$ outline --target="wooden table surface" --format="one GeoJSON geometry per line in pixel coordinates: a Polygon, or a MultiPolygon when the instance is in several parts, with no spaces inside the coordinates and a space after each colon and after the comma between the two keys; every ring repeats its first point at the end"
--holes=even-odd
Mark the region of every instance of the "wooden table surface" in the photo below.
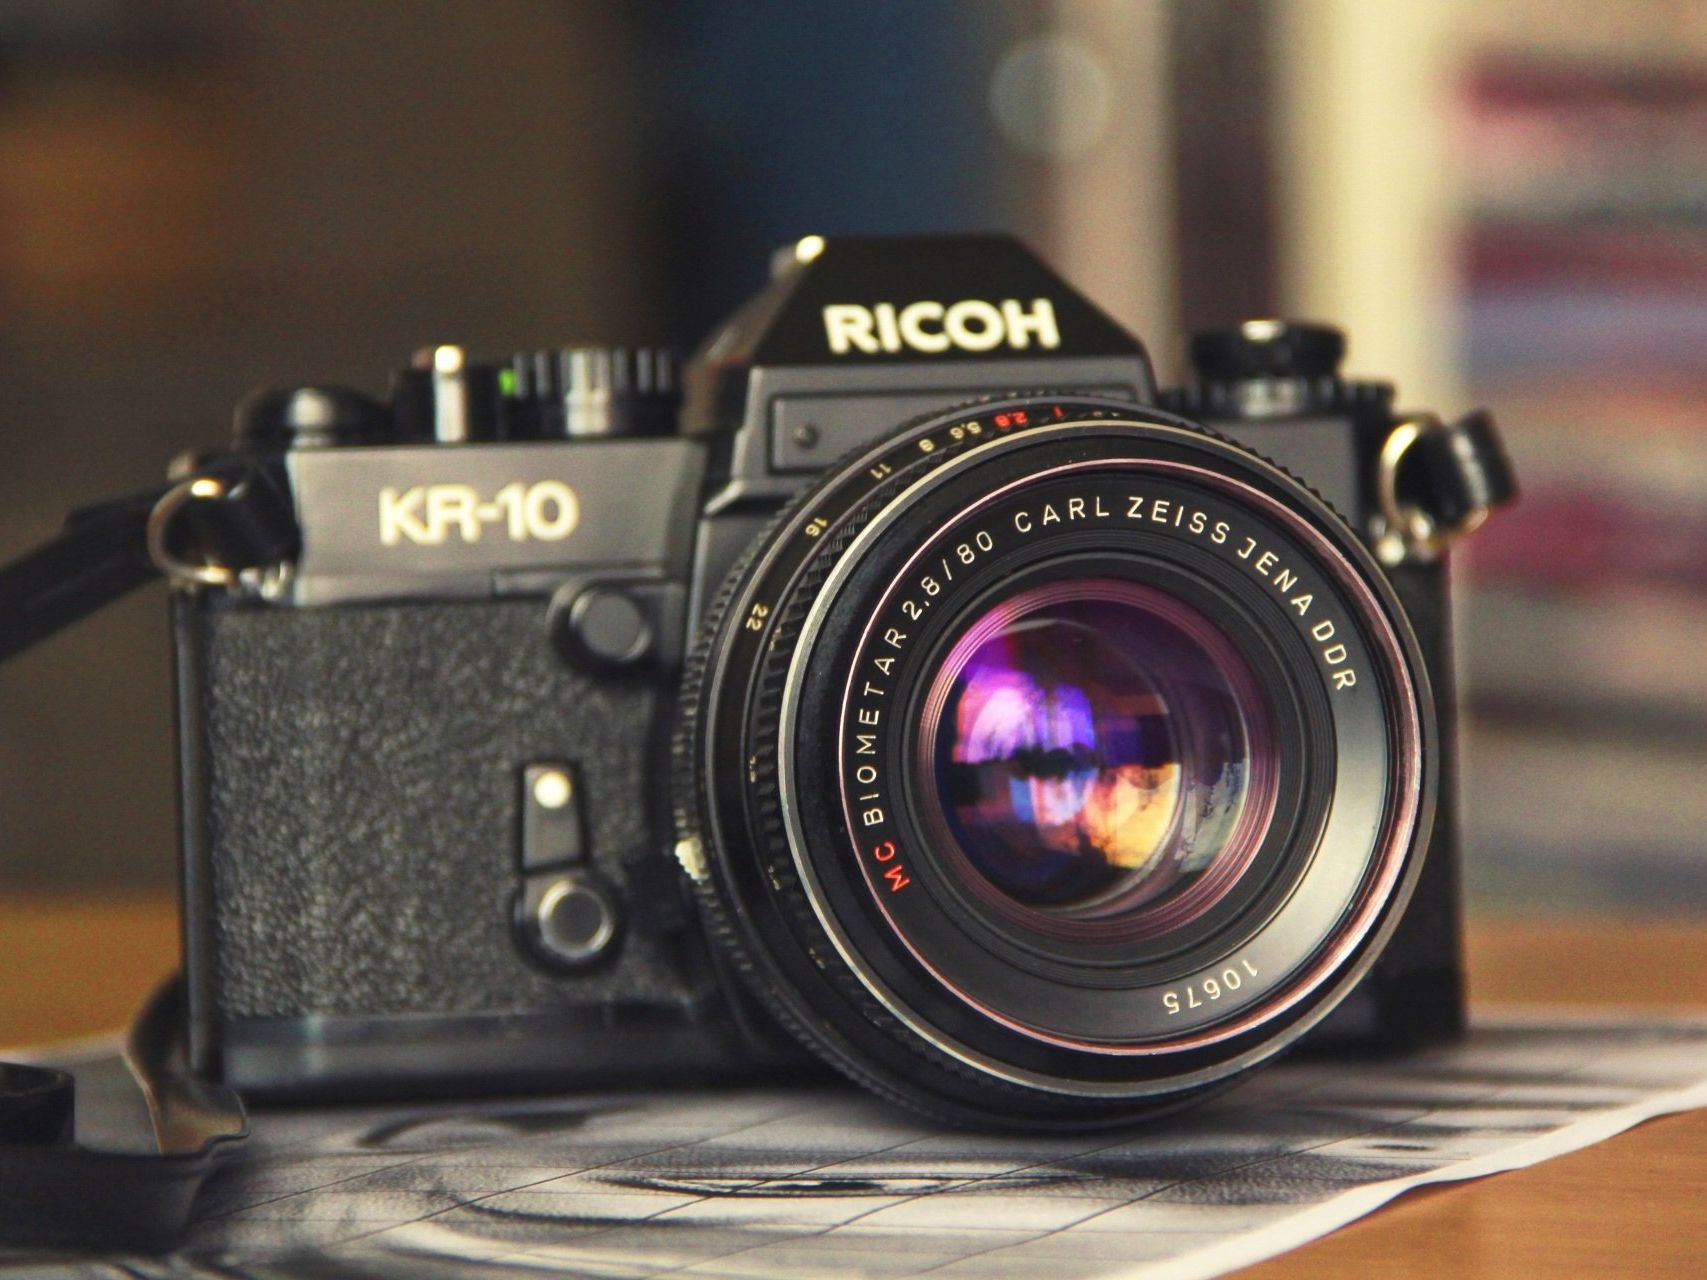
{"type": "MultiPolygon", "coordinates": [[[[1707,1110],[1653,1121],[1594,1147],[1523,1170],[1415,1192],[1330,1236],[1240,1274],[1262,1280],[1328,1277],[1500,1277],[1707,1276],[1707,1110]]],[[[177,944],[175,904],[163,897],[134,897],[95,902],[13,894],[0,901],[0,939],[9,973],[0,986],[0,1044],[20,1044],[103,1031],[121,1025],[144,994],[174,967],[177,944]]],[[[1570,1003],[1663,1009],[1707,1008],[1707,925],[1574,918],[1553,922],[1478,921],[1469,935],[1472,1000],[1478,1004],[1570,1003]]]]}

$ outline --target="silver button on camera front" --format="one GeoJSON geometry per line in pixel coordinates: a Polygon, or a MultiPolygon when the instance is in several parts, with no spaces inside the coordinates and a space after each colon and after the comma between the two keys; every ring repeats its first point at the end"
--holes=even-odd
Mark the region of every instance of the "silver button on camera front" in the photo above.
{"type": "Polygon", "coordinates": [[[533,876],[525,883],[518,904],[517,926],[533,957],[553,968],[580,969],[600,962],[613,950],[621,930],[621,914],[613,891],[593,873],[578,871],[552,876],[533,876]]]}

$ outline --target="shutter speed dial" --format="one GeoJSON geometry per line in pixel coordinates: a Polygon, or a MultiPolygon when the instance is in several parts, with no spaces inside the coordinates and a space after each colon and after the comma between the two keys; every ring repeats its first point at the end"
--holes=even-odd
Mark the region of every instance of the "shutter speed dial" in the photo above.
{"type": "Polygon", "coordinates": [[[680,400],[677,360],[672,351],[650,348],[573,347],[515,355],[506,371],[507,390],[516,409],[516,433],[525,438],[549,439],[663,435],[674,432],[680,400]]]}
{"type": "Polygon", "coordinates": [[[239,449],[386,444],[473,444],[512,441],[554,441],[673,435],[681,400],[676,353],[662,348],[571,347],[520,353],[503,363],[473,361],[460,346],[441,344],[423,348],[392,379],[389,405],[342,387],[302,387],[267,390],[250,397],[238,410],[236,436],[239,449]]]}

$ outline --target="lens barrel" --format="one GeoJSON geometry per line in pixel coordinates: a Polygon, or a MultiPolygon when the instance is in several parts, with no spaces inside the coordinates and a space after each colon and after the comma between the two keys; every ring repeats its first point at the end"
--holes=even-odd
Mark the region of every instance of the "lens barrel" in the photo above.
{"type": "Polygon", "coordinates": [[[1180,1104],[1277,1052],[1332,1009],[1367,969],[1404,906],[1425,848],[1437,768],[1426,676],[1402,611],[1356,535],[1303,485],[1239,446],[1149,407],[1076,397],[985,404],[914,424],[831,470],[764,535],[724,590],[687,683],[676,773],[682,839],[705,851],[697,886],[709,917],[767,1007],[829,1061],[866,1085],[944,1120],[1049,1127],[1104,1124],[1180,1104]]]}

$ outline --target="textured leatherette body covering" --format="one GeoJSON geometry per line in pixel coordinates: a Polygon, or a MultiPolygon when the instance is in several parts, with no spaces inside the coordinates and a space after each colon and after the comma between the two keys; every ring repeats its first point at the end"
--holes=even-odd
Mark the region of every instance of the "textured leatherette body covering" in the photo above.
{"type": "Polygon", "coordinates": [[[662,821],[667,811],[654,736],[663,690],[656,680],[595,678],[568,668],[547,638],[544,600],[519,600],[310,608],[201,606],[192,610],[202,673],[207,916],[192,910],[190,948],[202,957],[215,1014],[221,1018],[479,1013],[620,1003],[685,1006],[706,982],[683,955],[685,912],[667,857],[662,821]],[[518,842],[521,768],[539,761],[571,761],[578,772],[593,865],[620,890],[627,923],[617,958],[599,969],[561,977],[523,956],[511,923],[519,880],[518,842]]]}

